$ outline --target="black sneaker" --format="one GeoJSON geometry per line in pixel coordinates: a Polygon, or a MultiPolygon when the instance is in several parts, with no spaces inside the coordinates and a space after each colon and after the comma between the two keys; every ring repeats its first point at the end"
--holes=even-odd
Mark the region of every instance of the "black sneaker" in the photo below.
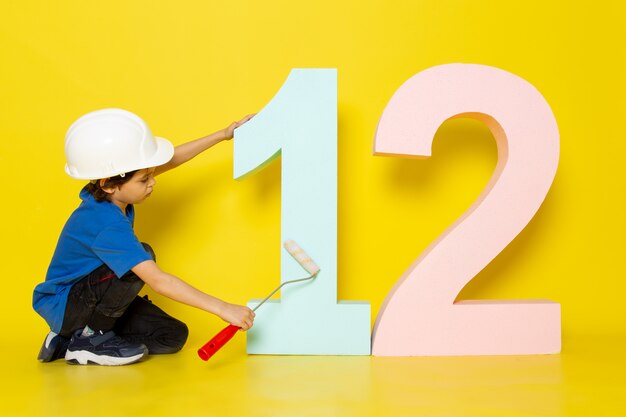
{"type": "Polygon", "coordinates": [[[147,347],[142,344],[128,342],[111,331],[103,333],[99,331],[90,336],[82,336],[82,330],[77,330],[74,334],[68,346],[65,358],[68,363],[75,364],[123,365],[132,363],[139,360],[148,353],[147,347]]]}
{"type": "Polygon", "coordinates": [[[43,344],[41,348],[37,359],[41,362],[50,362],[65,357],[66,352],[70,339],[66,337],[61,336],[51,331],[46,337],[43,344]]]}

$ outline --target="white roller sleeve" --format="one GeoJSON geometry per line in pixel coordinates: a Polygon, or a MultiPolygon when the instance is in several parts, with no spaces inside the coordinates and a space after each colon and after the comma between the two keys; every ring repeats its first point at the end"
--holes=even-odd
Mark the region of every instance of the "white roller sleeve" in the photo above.
{"type": "Polygon", "coordinates": [[[286,240],[284,243],[284,247],[297,262],[308,272],[313,275],[319,272],[320,270],[319,266],[307,255],[301,247],[292,240],[286,240]]]}

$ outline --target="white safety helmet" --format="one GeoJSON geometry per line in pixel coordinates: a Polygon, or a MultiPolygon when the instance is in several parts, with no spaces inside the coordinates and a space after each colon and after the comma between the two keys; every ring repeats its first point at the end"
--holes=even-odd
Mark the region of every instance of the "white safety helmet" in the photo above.
{"type": "Polygon", "coordinates": [[[141,118],[130,112],[120,109],[104,109],[85,114],[72,124],[65,136],[66,173],[73,178],[93,180],[112,177],[136,170],[157,166],[167,163],[173,157],[174,147],[168,140],[153,136],[148,126],[141,118]]]}

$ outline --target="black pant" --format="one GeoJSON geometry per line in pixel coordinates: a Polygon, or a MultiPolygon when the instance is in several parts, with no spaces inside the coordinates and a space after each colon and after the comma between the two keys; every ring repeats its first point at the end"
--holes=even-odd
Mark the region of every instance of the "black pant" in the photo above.
{"type": "MultiPolygon", "coordinates": [[[[75,331],[88,325],[92,329],[105,331],[112,330],[118,335],[129,341],[146,344],[150,354],[171,353],[179,351],[187,340],[188,328],[184,323],[170,316],[150,301],[146,296],[142,298],[137,295],[145,283],[131,270],[119,279],[108,266],[102,265],[73,285],[69,294],[63,323],[60,335],[70,337],[75,331]]],[[[144,248],[155,258],[152,248],[144,243],[144,248]]]]}

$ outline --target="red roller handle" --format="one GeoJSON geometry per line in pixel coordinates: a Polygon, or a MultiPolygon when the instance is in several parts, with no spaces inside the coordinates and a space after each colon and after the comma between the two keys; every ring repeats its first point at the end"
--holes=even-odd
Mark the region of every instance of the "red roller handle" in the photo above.
{"type": "Polygon", "coordinates": [[[198,350],[198,354],[201,359],[205,361],[209,359],[231,339],[241,327],[230,325],[222,330],[209,341],[198,350]]]}

